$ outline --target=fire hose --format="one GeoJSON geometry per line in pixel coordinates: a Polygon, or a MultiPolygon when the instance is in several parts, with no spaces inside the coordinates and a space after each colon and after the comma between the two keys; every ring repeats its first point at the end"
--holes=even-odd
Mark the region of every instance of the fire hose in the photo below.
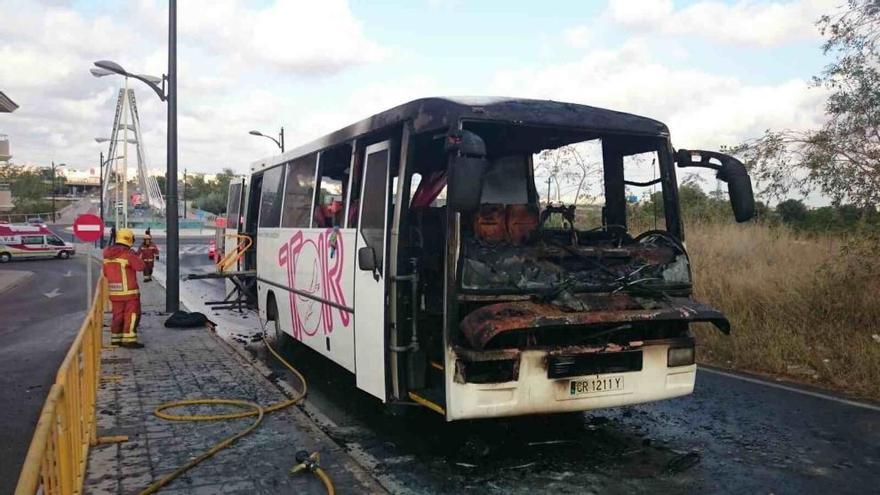
{"type": "MultiPolygon", "coordinates": [[[[140,495],[153,494],[200,463],[233,444],[237,440],[249,434],[257,428],[266,414],[281,410],[302,402],[306,395],[308,386],[305,377],[276,351],[269,343],[264,334],[263,341],[273,356],[295,375],[302,385],[302,389],[296,397],[265,407],[249,401],[233,399],[211,398],[175,401],[162,404],[154,410],[154,415],[164,420],[186,422],[233,420],[248,417],[256,417],[255,421],[246,428],[222,440],[194,459],[179,467],[171,473],[158,480],[140,492],[140,495]],[[168,413],[167,410],[182,407],[200,405],[224,405],[244,409],[246,411],[212,415],[185,415],[168,413]]],[[[305,470],[312,473],[323,483],[328,495],[335,495],[335,488],[330,477],[319,465],[319,454],[315,452],[310,454],[306,451],[296,452],[296,464],[290,470],[291,475],[305,470]]]]}

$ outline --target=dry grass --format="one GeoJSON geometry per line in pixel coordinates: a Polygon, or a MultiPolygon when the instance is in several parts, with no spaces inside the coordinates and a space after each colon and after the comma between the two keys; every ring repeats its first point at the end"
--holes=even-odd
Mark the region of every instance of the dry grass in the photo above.
{"type": "Polygon", "coordinates": [[[732,335],[725,336],[710,326],[701,326],[697,330],[700,360],[709,364],[789,377],[818,384],[859,396],[880,398],[880,344],[872,336],[880,333],[880,252],[863,250],[861,256],[841,249],[841,241],[832,238],[812,239],[799,237],[789,230],[752,224],[746,225],[689,225],[687,244],[693,265],[697,299],[722,309],[732,322],[732,335]]]}

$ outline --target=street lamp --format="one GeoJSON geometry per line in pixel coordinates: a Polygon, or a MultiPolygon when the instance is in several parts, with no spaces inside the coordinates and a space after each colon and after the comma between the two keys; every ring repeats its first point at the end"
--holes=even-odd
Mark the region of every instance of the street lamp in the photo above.
{"type": "Polygon", "coordinates": [[[99,61],[94,64],[99,70],[92,69],[93,76],[99,77],[112,73],[139,80],[149,86],[167,106],[167,162],[166,177],[168,178],[166,186],[166,237],[167,246],[166,265],[166,312],[171,313],[179,309],[179,243],[177,181],[177,69],[177,0],[169,0],[168,49],[168,72],[162,78],[130,73],[117,63],[110,61],[99,61]]]}
{"type": "Polygon", "coordinates": [[[283,154],[285,150],[284,139],[284,129],[282,125],[279,134],[279,139],[276,139],[270,136],[264,134],[256,130],[249,131],[250,135],[258,136],[267,138],[271,140],[276,143],[276,144],[280,149],[283,154]]]}
{"type": "Polygon", "coordinates": [[[56,202],[55,204],[56,182],[55,178],[56,176],[56,168],[64,167],[67,164],[61,163],[56,165],[54,161],[52,161],[51,171],[52,191],[52,222],[55,223],[56,219],[56,202]]]}
{"type": "MultiPolygon", "coordinates": [[[[99,152],[99,211],[101,220],[105,221],[105,210],[104,187],[104,167],[107,166],[108,174],[110,169],[109,165],[111,161],[119,160],[121,157],[108,158],[107,160],[104,160],[103,152],[99,152]]],[[[109,141],[109,138],[95,138],[96,142],[101,143],[109,141]]],[[[103,231],[102,233],[100,243],[101,248],[105,247],[105,241],[103,231]]]]}

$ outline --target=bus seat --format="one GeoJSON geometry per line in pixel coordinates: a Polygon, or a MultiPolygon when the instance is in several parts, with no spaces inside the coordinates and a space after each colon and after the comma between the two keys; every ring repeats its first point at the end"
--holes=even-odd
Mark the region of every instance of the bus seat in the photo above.
{"type": "Polygon", "coordinates": [[[512,244],[517,245],[525,243],[531,239],[537,230],[540,223],[539,215],[540,215],[537,205],[529,204],[507,205],[506,218],[506,222],[508,238],[512,244]]]}
{"type": "Polygon", "coordinates": [[[507,237],[507,231],[505,209],[504,205],[498,204],[483,204],[474,217],[473,229],[475,237],[482,242],[490,244],[498,244],[504,242],[507,237]]]}

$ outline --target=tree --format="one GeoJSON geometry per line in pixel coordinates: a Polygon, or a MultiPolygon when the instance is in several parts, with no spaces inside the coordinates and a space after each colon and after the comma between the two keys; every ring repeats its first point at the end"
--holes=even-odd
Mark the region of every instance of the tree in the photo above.
{"type": "Polygon", "coordinates": [[[155,176],[156,180],[161,193],[164,195],[166,194],[167,188],[166,189],[167,180],[165,176],[155,176]]]}
{"type": "Polygon", "coordinates": [[[807,217],[807,209],[805,205],[802,201],[795,199],[789,199],[779,203],[776,207],[776,210],[784,224],[798,224],[803,222],[807,217]]]}
{"type": "MultiPolygon", "coordinates": [[[[573,144],[550,150],[544,150],[537,156],[536,171],[547,176],[555,184],[556,202],[564,202],[574,204],[579,204],[581,200],[589,198],[589,185],[587,181],[592,178],[600,180],[602,176],[602,170],[601,163],[590,159],[590,150],[576,144],[573,144]]],[[[233,172],[225,168],[224,172],[233,172]]]]}
{"type": "Polygon", "coordinates": [[[225,213],[229,184],[236,176],[235,172],[229,168],[224,168],[222,172],[216,175],[215,179],[211,181],[206,181],[203,174],[193,174],[187,176],[187,198],[192,200],[196,208],[218,214],[225,213]]]}
{"type": "Polygon", "coordinates": [[[742,155],[751,166],[753,175],[765,194],[780,197],[794,190],[805,192],[819,190],[831,198],[835,204],[852,203],[863,207],[880,205],[880,52],[877,41],[880,36],[880,3],[875,0],[848,0],[846,7],[834,14],[824,16],[817,22],[826,38],[823,51],[836,57],[814,80],[814,84],[828,90],[830,94],[825,107],[827,121],[820,129],[808,131],[769,130],[761,137],[738,146],[732,150],[742,155]]]}
{"type": "Polygon", "coordinates": [[[20,213],[34,213],[47,212],[52,205],[44,200],[45,196],[49,193],[51,188],[48,182],[43,179],[42,170],[35,171],[26,169],[22,166],[7,164],[0,167],[0,182],[9,183],[15,207],[13,212],[20,213]]]}
{"type": "Polygon", "coordinates": [[[195,201],[195,206],[199,209],[216,214],[221,214],[225,212],[226,208],[226,193],[212,192],[212,193],[198,197],[195,201]]]}

